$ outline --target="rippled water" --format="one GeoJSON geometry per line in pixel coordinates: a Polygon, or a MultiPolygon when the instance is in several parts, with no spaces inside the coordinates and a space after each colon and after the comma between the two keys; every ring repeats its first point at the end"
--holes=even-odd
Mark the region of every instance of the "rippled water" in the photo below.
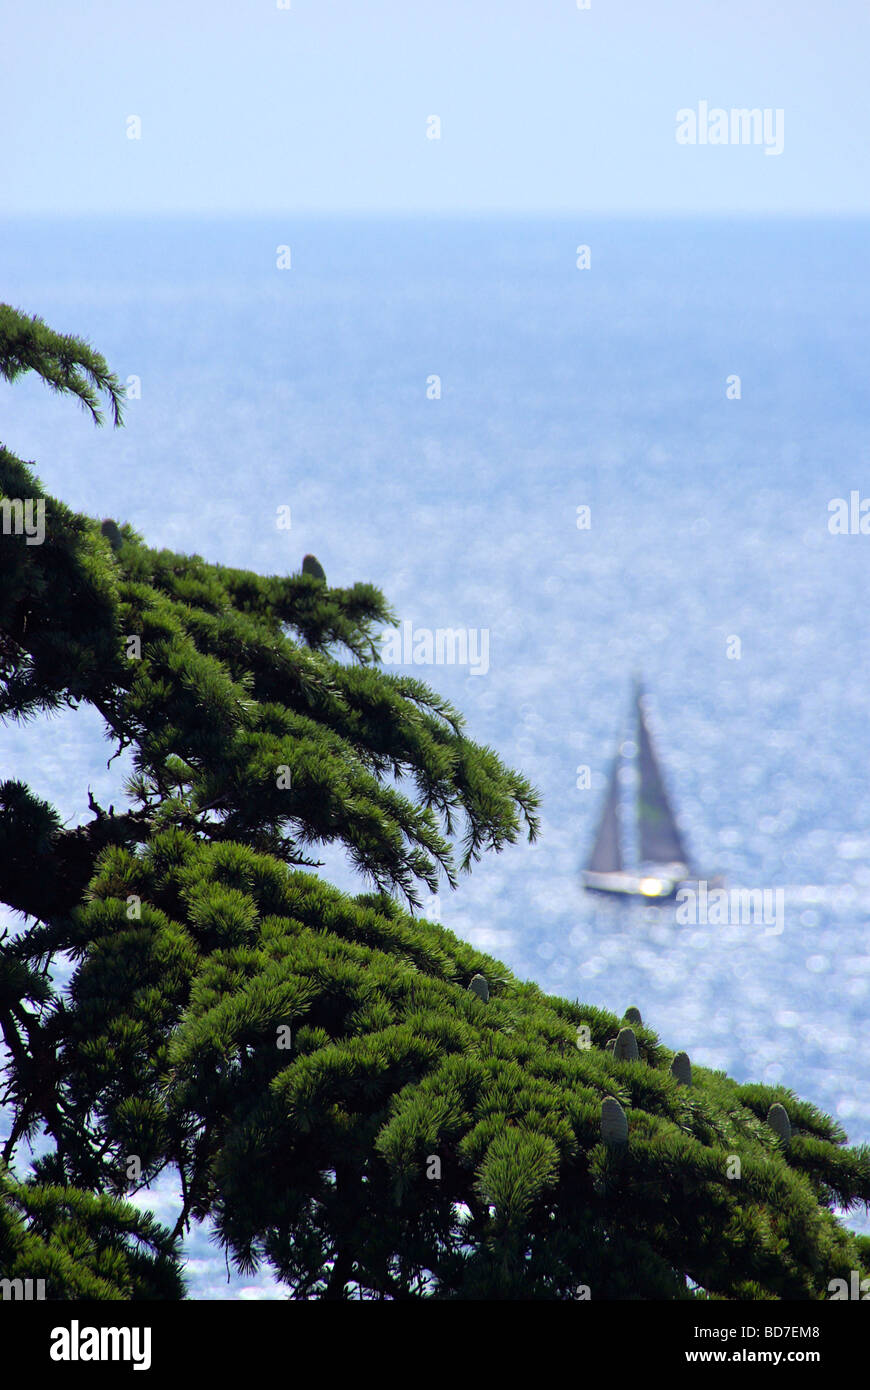
{"type": "MultiPolygon", "coordinates": [[[[782,1082],[840,1119],[853,1142],[870,1141],[870,788],[867,590],[870,536],[830,534],[828,502],[870,486],[868,462],[868,226],[850,222],[300,222],[15,224],[0,233],[7,299],[93,341],[120,375],[142,378],[123,433],[99,433],[36,384],[0,388],[4,442],[36,465],[46,486],[76,508],[131,521],[150,542],[265,571],[288,572],[311,549],[334,582],[375,581],[414,628],[488,630],[491,668],[480,677],[450,665],[413,668],[466,712],[470,733],[527,773],[543,794],[543,831],[537,844],[504,851],[431,906],[447,924],[548,989],[619,1011],[634,1002],[666,1043],[739,1078],[782,1082]],[[673,912],[584,896],[578,874],[591,843],[610,757],[626,726],[633,672],[645,677],[658,750],[689,846],[699,866],[737,886],[784,889],[784,928],[680,926],[673,912]],[[292,507],[292,531],[275,529],[276,506],[292,507]],[[292,246],[292,269],[275,269],[277,245],[292,246]],[[591,246],[592,269],[574,267],[579,243],[591,246]],[[741,400],[725,398],[729,375],[741,376],[741,400]],[[591,507],[591,529],[577,529],[580,505],[591,507]],[[431,376],[441,377],[441,399],[426,399],[431,376]],[[591,769],[592,788],[577,789],[581,766],[591,769]]],[[[118,763],[107,773],[97,722],[81,712],[42,729],[0,730],[1,768],[26,776],[70,816],[85,818],[88,779],[99,800],[120,783],[118,763]]],[[[223,1264],[200,1234],[192,1243],[194,1293],[223,1296],[223,1264]]],[[[356,886],[340,856],[326,856],[333,880],[356,886]]],[[[232,1292],[265,1293],[268,1281],[233,1281],[232,1292]]]]}

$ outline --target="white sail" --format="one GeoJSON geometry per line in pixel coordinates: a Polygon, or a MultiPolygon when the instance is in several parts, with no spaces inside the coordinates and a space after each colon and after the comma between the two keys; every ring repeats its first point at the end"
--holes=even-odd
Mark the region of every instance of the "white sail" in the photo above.
{"type": "Polygon", "coordinates": [[[623,861],[621,838],[620,793],[619,774],[621,766],[621,757],[618,752],[613,760],[607,794],[592,851],[586,869],[595,873],[609,873],[623,870],[623,861]]]}
{"type": "Polygon", "coordinates": [[[689,859],[667,795],[663,778],[644,717],[642,690],[638,684],[636,695],[638,738],[638,754],[640,774],[637,809],[640,855],[641,861],[660,864],[682,864],[688,869],[689,859]]]}

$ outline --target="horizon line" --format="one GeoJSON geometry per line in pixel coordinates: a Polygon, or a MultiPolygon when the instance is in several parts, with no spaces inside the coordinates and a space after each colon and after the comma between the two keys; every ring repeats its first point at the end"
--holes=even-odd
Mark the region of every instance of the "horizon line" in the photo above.
{"type": "Polygon", "coordinates": [[[15,221],[39,219],[71,220],[102,219],[132,220],[165,219],[265,220],[294,218],[300,220],[380,219],[385,220],[483,220],[506,219],[533,221],[624,220],[650,221],[683,220],[788,221],[833,220],[870,221],[869,206],[865,209],[786,210],[730,209],[522,209],[513,207],[412,209],[405,208],[361,209],[354,208],[250,209],[172,208],[148,209],[21,209],[4,212],[0,217],[0,226],[15,221]]]}

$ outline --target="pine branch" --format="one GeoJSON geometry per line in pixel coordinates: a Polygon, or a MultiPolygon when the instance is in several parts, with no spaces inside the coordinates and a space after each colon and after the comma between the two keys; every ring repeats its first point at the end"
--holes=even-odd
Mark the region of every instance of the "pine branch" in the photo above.
{"type": "Polygon", "coordinates": [[[99,427],[103,422],[99,401],[99,392],[107,396],[113,422],[116,427],[123,424],[122,407],[124,388],[108,368],[103,358],[82,338],[55,333],[36,315],[30,317],[6,304],[0,304],[0,376],[11,382],[26,372],[35,371],[53,391],[75,395],[99,427]]]}

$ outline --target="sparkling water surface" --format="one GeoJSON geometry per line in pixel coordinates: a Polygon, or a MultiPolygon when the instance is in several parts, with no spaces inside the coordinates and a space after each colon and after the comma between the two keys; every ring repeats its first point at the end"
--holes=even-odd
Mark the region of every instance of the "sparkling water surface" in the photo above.
{"type": "MultiPolygon", "coordinates": [[[[36,380],[0,386],[0,436],[70,507],[132,523],[150,543],[265,572],[290,573],[313,550],[334,584],[373,581],[413,628],[488,630],[489,670],[479,675],[451,664],[412,668],[464,712],[470,734],[526,773],[543,795],[540,839],[490,857],[425,911],[547,990],[621,1012],[634,1003],[666,1044],[739,1079],[783,1083],[840,1120],[854,1143],[870,1141],[870,753],[867,604],[870,536],[830,534],[829,502],[869,492],[868,224],[845,221],[285,220],[12,222],[0,231],[4,299],[94,343],[120,377],[139,376],[142,399],[128,401],[126,429],[95,431],[71,401],[54,399],[36,380]],[[724,874],[730,886],[784,890],[782,927],[679,925],[672,907],[643,907],[584,895],[580,885],[615,745],[627,732],[632,675],[643,674],[657,749],[686,840],[701,871],[724,874]],[[292,529],[276,529],[276,508],[291,506],[292,529]],[[277,246],[291,246],[291,269],[276,269],[277,246]],[[577,246],[591,247],[591,269],[576,269],[577,246]],[[728,400],[725,383],[736,373],[742,396],[728,400]],[[590,529],[577,529],[580,506],[591,508],[590,529]],[[440,376],[441,399],[426,398],[431,377],[440,376]]],[[[0,775],[23,777],[71,823],[87,819],[87,786],[101,803],[122,800],[123,758],[112,763],[95,712],[82,710],[31,726],[0,728],[0,775]]],[[[202,1298],[284,1296],[267,1275],[227,1280],[224,1260],[201,1227],[188,1242],[191,1295],[202,1298]]],[[[178,1194],[166,1182],[141,1202],[174,1223],[178,1194]]],[[[326,853],[324,873],[345,888],[362,886],[336,850],[326,853]]]]}

